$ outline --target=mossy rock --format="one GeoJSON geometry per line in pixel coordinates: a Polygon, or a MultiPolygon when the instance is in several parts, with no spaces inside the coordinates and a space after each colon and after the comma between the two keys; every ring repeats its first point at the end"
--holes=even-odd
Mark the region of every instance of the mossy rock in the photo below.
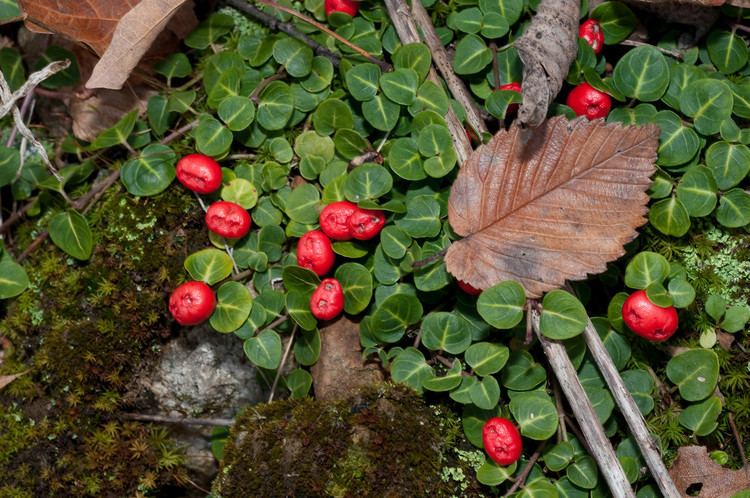
{"type": "MultiPolygon", "coordinates": [[[[75,262],[49,243],[39,248],[25,264],[32,286],[4,311],[0,308],[0,332],[13,346],[0,365],[0,375],[28,371],[0,392],[0,496],[70,496],[122,497],[142,493],[184,478],[180,452],[173,446],[166,431],[138,423],[117,421],[116,411],[122,408],[122,397],[136,372],[157,357],[160,346],[178,330],[168,314],[167,301],[170,290],[186,277],[181,261],[193,250],[208,244],[199,209],[192,197],[177,185],[157,197],[137,199],[112,188],[88,216],[96,240],[95,252],[89,262],[75,262]]],[[[30,234],[40,231],[42,222],[27,222],[16,231],[17,244],[24,248],[30,234]]]]}
{"type": "Polygon", "coordinates": [[[251,407],[238,417],[227,444],[221,470],[214,484],[214,494],[223,498],[265,497],[363,497],[482,496],[479,485],[473,479],[475,465],[482,460],[479,450],[463,451],[470,447],[463,438],[460,422],[445,408],[426,405],[422,397],[408,387],[377,384],[346,400],[322,401],[310,399],[281,401],[251,407]]]}

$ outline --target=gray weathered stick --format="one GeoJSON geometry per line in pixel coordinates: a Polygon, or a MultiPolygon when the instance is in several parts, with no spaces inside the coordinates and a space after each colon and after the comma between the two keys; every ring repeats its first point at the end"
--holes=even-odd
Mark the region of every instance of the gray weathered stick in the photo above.
{"type": "Polygon", "coordinates": [[[609,439],[604,433],[604,429],[583,389],[575,369],[569,359],[565,348],[559,343],[545,338],[540,331],[540,316],[538,310],[530,310],[533,328],[542,346],[546,356],[572,409],[593,456],[606,480],[612,495],[616,498],[635,498],[635,494],[626,477],[609,439]]]}
{"type": "Polygon", "coordinates": [[[648,430],[644,419],[618,372],[591,321],[589,320],[583,334],[588,348],[608,386],[646,462],[648,467],[662,494],[666,498],[680,498],[681,496],[670,476],[659,453],[654,440],[648,430]]]}
{"type": "MultiPolygon", "coordinates": [[[[430,49],[434,65],[442,76],[453,96],[465,109],[467,123],[480,135],[488,130],[473,100],[462,80],[457,76],[453,70],[450,58],[440,40],[428,13],[420,1],[413,1],[411,11],[414,19],[421,29],[424,40],[430,49]]],[[[406,3],[402,0],[401,4],[406,3]]]]}
{"type": "MultiPolygon", "coordinates": [[[[421,42],[420,36],[415,23],[407,6],[400,0],[385,0],[387,10],[402,43],[414,43],[421,42]]],[[[458,158],[459,165],[461,164],[468,158],[472,151],[471,145],[462,124],[451,107],[446,116],[446,121],[451,134],[458,158]]],[[[442,85],[435,70],[432,66],[428,75],[429,79],[439,85],[442,85]]]]}

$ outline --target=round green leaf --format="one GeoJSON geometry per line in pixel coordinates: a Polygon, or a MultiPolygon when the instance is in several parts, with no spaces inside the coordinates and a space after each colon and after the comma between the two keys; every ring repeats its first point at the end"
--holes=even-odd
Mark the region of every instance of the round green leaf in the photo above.
{"type": "Polygon", "coordinates": [[[482,38],[473,34],[469,34],[462,38],[457,44],[453,62],[454,71],[459,75],[465,75],[474,74],[485,68],[492,61],[492,52],[486,45],[482,38]]]}
{"type": "Polygon", "coordinates": [[[637,19],[633,12],[623,3],[616,1],[608,1],[600,4],[592,11],[591,18],[599,21],[604,35],[605,43],[609,45],[616,44],[627,38],[637,24],[637,19]]]}
{"type": "Polygon", "coordinates": [[[394,359],[391,365],[390,370],[392,381],[405,384],[422,393],[424,382],[430,379],[434,374],[433,369],[426,362],[422,353],[413,347],[408,347],[399,353],[394,359]]]}
{"type": "Polygon", "coordinates": [[[719,397],[713,396],[700,403],[690,405],[681,412],[678,419],[680,424],[693,432],[693,436],[706,436],[713,432],[718,426],[717,420],[722,408],[722,403],[719,397]]]}
{"type": "Polygon", "coordinates": [[[432,375],[434,376],[428,379],[423,382],[423,387],[428,390],[435,392],[443,392],[450,391],[459,386],[463,378],[462,371],[462,366],[460,361],[457,359],[453,361],[453,366],[442,376],[432,375]]]}
{"type": "Polygon", "coordinates": [[[674,195],[666,199],[659,201],[652,205],[649,211],[649,221],[656,229],[665,234],[679,237],[686,234],[690,227],[690,217],[687,210],[677,197],[674,195]]]}
{"type": "Polygon", "coordinates": [[[395,69],[409,69],[413,70],[418,74],[419,81],[423,81],[426,77],[431,66],[432,60],[429,48],[424,43],[411,43],[400,46],[393,55],[393,61],[395,69]]]}
{"type": "Polygon", "coordinates": [[[484,15],[482,19],[481,30],[481,35],[486,38],[492,39],[499,38],[506,35],[509,30],[509,25],[505,18],[500,14],[495,12],[491,12],[484,15]]]}
{"type": "Polygon", "coordinates": [[[225,185],[221,191],[221,196],[222,200],[238,204],[245,209],[251,209],[256,205],[258,198],[257,188],[250,182],[241,178],[235,178],[225,185]]]}
{"type": "Polygon", "coordinates": [[[638,369],[639,370],[628,370],[621,373],[622,378],[626,388],[631,394],[642,415],[646,415],[652,411],[655,405],[652,393],[654,389],[654,381],[647,371],[638,369]]]}
{"type": "Polygon", "coordinates": [[[455,12],[448,17],[447,24],[449,28],[465,33],[477,33],[481,30],[483,13],[479,8],[473,7],[455,12]]]}
{"type": "Polygon", "coordinates": [[[142,150],[140,156],[125,163],[121,170],[121,180],[130,194],[137,196],[151,196],[162,192],[169,186],[176,176],[175,166],[176,155],[170,147],[158,144],[151,144],[142,150]]]}
{"type": "Polygon", "coordinates": [[[365,200],[371,199],[373,200],[390,192],[393,185],[393,180],[387,169],[380,165],[372,163],[366,163],[354,169],[354,170],[347,175],[344,187],[344,194],[349,201],[356,203],[365,200]]]}
{"type": "Polygon", "coordinates": [[[309,156],[317,156],[322,158],[326,164],[334,158],[335,150],[334,141],[328,136],[322,136],[313,130],[309,130],[298,135],[294,143],[294,151],[299,157],[304,159],[309,156]]]}
{"type": "Polygon", "coordinates": [[[26,272],[22,266],[9,259],[3,259],[0,263],[0,299],[7,299],[15,297],[21,294],[28,287],[30,283],[26,272]]]}
{"type": "Polygon", "coordinates": [[[479,482],[485,485],[492,486],[496,486],[504,482],[513,476],[517,468],[517,463],[515,462],[509,466],[505,467],[499,465],[490,459],[486,459],[484,463],[477,469],[476,477],[479,482]]]}
{"type": "Polygon", "coordinates": [[[514,393],[509,404],[510,411],[517,422],[522,435],[531,439],[538,440],[543,440],[548,439],[556,432],[558,424],[558,418],[557,411],[554,404],[545,393],[537,391],[514,393]]]}
{"type": "Polygon", "coordinates": [[[717,202],[717,185],[710,170],[705,167],[696,165],[691,167],[686,170],[677,186],[676,191],[677,198],[685,208],[690,216],[695,217],[699,217],[706,216],[712,212],[716,206],[717,202]]]}
{"type": "Polygon", "coordinates": [[[282,342],[280,336],[273,330],[266,330],[255,336],[246,340],[243,345],[244,352],[251,363],[261,368],[268,369],[277,369],[280,363],[282,354],[282,342]]]}
{"type": "Polygon", "coordinates": [[[202,281],[209,285],[215,284],[229,276],[232,270],[232,260],[225,252],[213,248],[209,248],[193,253],[186,258],[184,262],[184,267],[193,279],[202,281]]]}
{"type": "MultiPolygon", "coordinates": [[[[416,100],[409,108],[409,113],[414,116],[424,111],[429,110],[436,112],[440,115],[444,115],[448,112],[449,104],[448,99],[442,87],[433,82],[428,80],[421,84],[417,92],[416,100]]],[[[413,128],[416,132],[418,128],[413,122],[413,128]]]]}
{"type": "Polygon", "coordinates": [[[505,345],[486,342],[478,342],[470,346],[465,352],[464,356],[467,363],[477,375],[482,376],[490,375],[498,372],[504,367],[508,360],[509,356],[509,349],[505,345]]]}
{"type": "Polygon", "coordinates": [[[479,408],[485,410],[490,410],[496,407],[500,398],[500,387],[494,376],[486,376],[474,384],[469,391],[471,402],[479,408]]]}
{"type": "Polygon", "coordinates": [[[290,397],[293,399],[300,399],[307,396],[312,385],[312,375],[304,369],[298,368],[290,372],[284,379],[285,384],[290,391],[290,397]]]}
{"type": "Polygon", "coordinates": [[[706,151],[705,155],[706,165],[713,175],[716,182],[717,187],[722,190],[726,190],[738,184],[747,175],[750,170],[750,148],[741,144],[736,144],[720,141],[712,144],[706,151]]]}
{"type": "Polygon", "coordinates": [[[86,219],[76,211],[68,210],[57,214],[50,219],[48,229],[50,237],[55,245],[74,258],[81,260],[88,260],[91,256],[93,249],[93,235],[86,219]]]}
{"type": "Polygon", "coordinates": [[[214,118],[208,115],[205,115],[200,118],[199,124],[195,130],[194,135],[198,151],[207,155],[216,157],[224,155],[229,149],[233,139],[232,132],[214,118]]]}
{"type": "Polygon", "coordinates": [[[424,163],[424,170],[431,178],[441,178],[449,174],[455,166],[457,162],[457,156],[453,148],[450,144],[446,144],[446,149],[438,155],[428,158],[424,163]]]}
{"type": "MultiPolygon", "coordinates": [[[[595,317],[592,321],[599,336],[613,362],[618,370],[624,368],[631,356],[631,349],[629,344],[625,337],[609,327],[609,321],[604,319],[595,317]]],[[[621,317],[621,311],[618,312],[621,317]]]]}
{"type": "Polygon", "coordinates": [[[310,366],[315,364],[319,358],[321,347],[321,339],[319,329],[314,329],[314,330],[300,334],[295,341],[293,349],[294,356],[297,363],[306,366],[310,366]]]}
{"type": "Polygon", "coordinates": [[[626,53],[618,62],[614,69],[613,76],[613,83],[625,96],[647,102],[656,101],[665,93],[670,81],[669,67],[664,57],[656,48],[649,46],[641,46],[633,49],[626,53]]]}
{"type": "Polygon", "coordinates": [[[574,449],[572,445],[569,441],[563,441],[558,443],[545,451],[543,458],[546,467],[554,472],[559,472],[567,467],[574,456],[574,449]]]}
{"type": "Polygon", "coordinates": [[[694,65],[683,63],[672,63],[670,66],[670,84],[665,94],[662,99],[665,103],[676,110],[680,110],[680,97],[688,85],[692,82],[706,77],[705,73],[700,69],[694,65]]]}
{"type": "Polygon", "coordinates": [[[692,129],[683,125],[679,116],[671,111],[660,111],[654,117],[654,121],[660,128],[660,139],[659,146],[657,150],[658,156],[657,163],[663,166],[674,166],[686,163],[695,156],[700,148],[701,144],[699,137],[692,129]]]}
{"type": "Polygon", "coordinates": [[[377,339],[383,342],[395,342],[399,340],[408,326],[418,322],[422,318],[423,310],[421,303],[416,296],[405,294],[393,294],[382,301],[371,316],[371,325],[377,339]]]}
{"type": "Polygon", "coordinates": [[[311,331],[316,329],[317,325],[317,321],[310,311],[310,294],[290,290],[286,296],[286,307],[289,315],[304,331],[311,331]]]}
{"type": "Polygon", "coordinates": [[[515,351],[510,354],[508,361],[502,371],[501,378],[503,386],[510,390],[519,391],[525,391],[533,389],[546,380],[546,371],[540,364],[535,362],[532,356],[527,351],[515,351]]]}
{"type": "Polygon", "coordinates": [[[266,86],[259,96],[256,118],[257,122],[264,128],[271,131],[276,130],[280,130],[284,128],[294,112],[294,99],[290,88],[286,83],[279,81],[273,81],[266,86]]]}
{"type": "Polygon", "coordinates": [[[378,91],[381,74],[381,70],[378,65],[371,63],[362,63],[356,65],[346,72],[345,79],[347,87],[350,93],[356,100],[364,102],[373,99],[378,91]]]}
{"type": "Polygon", "coordinates": [[[514,25],[519,19],[524,9],[524,2],[521,0],[479,0],[479,8],[485,13],[496,13],[502,15],[507,22],[509,26],[514,25]]]}
{"type": "Polygon", "coordinates": [[[288,37],[284,37],[273,44],[273,56],[276,61],[283,66],[289,75],[295,77],[300,78],[308,75],[312,69],[313,51],[308,45],[294,38],[288,37]]]}
{"type": "Polygon", "coordinates": [[[389,131],[395,127],[400,114],[400,106],[383,95],[379,94],[370,100],[362,103],[362,112],[364,117],[371,126],[380,131],[389,131]]]}
{"type": "Polygon", "coordinates": [[[419,132],[417,144],[420,152],[423,156],[428,157],[435,156],[452,147],[452,141],[450,133],[445,125],[432,124],[425,127],[419,132]]]}
{"type": "Polygon", "coordinates": [[[716,211],[716,217],[718,222],[725,227],[734,228],[742,227],[750,223],[750,194],[739,188],[735,188],[725,193],[720,199],[719,206],[716,211]]]}
{"type": "Polygon", "coordinates": [[[396,226],[386,226],[382,231],[380,235],[380,239],[383,252],[388,256],[395,259],[403,258],[412,243],[411,237],[396,226]]]}
{"type": "Polygon", "coordinates": [[[526,298],[524,289],[520,284],[514,281],[506,281],[495,285],[485,290],[479,297],[477,303],[477,310],[482,318],[488,323],[494,327],[500,329],[510,329],[517,325],[522,319],[526,298]]]}
{"type": "Polygon", "coordinates": [[[373,287],[373,282],[372,275],[368,269],[357,263],[345,263],[336,268],[335,277],[340,283],[343,289],[344,295],[344,310],[350,314],[355,315],[365,310],[369,304],[372,297],[373,287]]]}
{"type": "Polygon", "coordinates": [[[688,401],[700,401],[712,394],[718,381],[719,368],[718,357],[714,351],[703,349],[693,349],[673,357],[667,364],[666,374],[669,379],[678,386],[681,397],[688,401]]]}
{"type": "Polygon", "coordinates": [[[371,145],[364,137],[354,130],[344,128],[336,131],[334,138],[335,149],[344,159],[349,160],[361,155],[371,149],[371,145]]]}
{"type": "Polygon", "coordinates": [[[231,131],[240,131],[246,129],[253,121],[255,117],[255,107],[253,103],[249,98],[240,96],[231,96],[222,100],[218,107],[218,115],[231,131]]]}
{"type": "Polygon", "coordinates": [[[352,112],[349,106],[340,100],[336,99],[327,99],[321,103],[312,115],[313,125],[315,129],[319,134],[326,136],[333,134],[336,130],[343,129],[351,129],[354,125],[352,112]]]}
{"type": "Polygon", "coordinates": [[[585,309],[578,299],[570,293],[560,290],[553,290],[545,295],[543,302],[543,307],[540,322],[540,330],[547,337],[554,339],[566,339],[580,335],[588,322],[588,317],[585,309]]]}
{"type": "Polygon", "coordinates": [[[748,60],[748,51],[747,44],[743,38],[730,31],[712,30],[706,40],[706,47],[711,61],[723,74],[730,74],[735,72],[745,66],[748,60]]]}
{"type": "Polygon", "coordinates": [[[319,277],[309,269],[292,265],[284,267],[282,271],[282,279],[285,287],[288,291],[292,291],[307,295],[309,297],[321,282],[319,277]]]}
{"type": "Polygon", "coordinates": [[[406,68],[404,69],[397,69],[393,71],[382,74],[380,78],[380,87],[387,98],[394,102],[404,105],[411,105],[416,97],[417,90],[419,83],[419,78],[416,72],[411,69],[406,68]]]}
{"type": "Polygon", "coordinates": [[[733,98],[732,93],[727,84],[722,81],[713,79],[702,79],[689,83],[680,97],[680,107],[683,113],[693,118],[694,128],[703,135],[711,135],[719,132],[722,121],[730,117],[733,106],[733,98]]]}
{"type": "Polygon", "coordinates": [[[471,334],[466,326],[464,321],[454,314],[446,312],[430,312],[423,318],[421,330],[422,335],[421,337],[423,345],[433,351],[444,351],[455,355],[463,352],[470,346],[472,341],[471,334]]]}
{"type": "Polygon", "coordinates": [[[209,321],[210,325],[217,331],[223,333],[229,333],[239,329],[248,317],[250,313],[253,301],[248,289],[242,284],[238,282],[230,281],[221,285],[217,292],[217,305],[209,321]]]}
{"type": "Polygon", "coordinates": [[[566,468],[566,475],[571,482],[580,488],[589,489],[595,488],[598,482],[598,471],[596,463],[592,457],[588,456],[582,456],[577,458],[573,463],[566,468]]]}
{"type": "Polygon", "coordinates": [[[309,92],[315,93],[323,91],[330,85],[333,78],[334,70],[332,62],[327,57],[321,56],[315,56],[312,60],[311,71],[306,78],[301,80],[300,83],[303,88],[309,92]]]}
{"type": "Polygon", "coordinates": [[[440,211],[440,205],[434,198],[426,196],[418,196],[407,199],[407,210],[406,214],[396,220],[396,226],[413,238],[427,238],[437,236],[441,230],[440,211]]]}
{"type": "Polygon", "coordinates": [[[645,289],[652,284],[656,282],[660,283],[664,281],[669,274],[670,269],[669,262],[662,255],[648,251],[644,251],[635,255],[627,265],[624,279],[627,286],[636,289],[645,289]]]}
{"type": "Polygon", "coordinates": [[[20,152],[16,149],[0,146],[0,187],[10,184],[15,178],[21,164],[20,161],[20,152]]]}
{"type": "MultiPolygon", "coordinates": [[[[478,448],[483,448],[482,433],[483,427],[487,420],[495,416],[499,416],[499,410],[497,407],[490,410],[483,410],[471,404],[467,401],[464,408],[461,421],[466,438],[470,443],[478,448]]],[[[459,389],[451,393],[451,398],[458,391],[465,389],[469,389],[477,382],[476,378],[472,376],[464,377],[462,384],[459,389]]]]}
{"type": "Polygon", "coordinates": [[[320,192],[313,184],[305,183],[292,190],[286,201],[286,208],[285,212],[290,219],[305,224],[314,224],[318,222],[320,201],[320,192]]]}
{"type": "Polygon", "coordinates": [[[684,278],[680,277],[681,278],[674,278],[669,281],[668,289],[669,293],[672,298],[673,305],[677,308],[687,308],[693,301],[696,295],[695,290],[691,284],[684,278]]]}

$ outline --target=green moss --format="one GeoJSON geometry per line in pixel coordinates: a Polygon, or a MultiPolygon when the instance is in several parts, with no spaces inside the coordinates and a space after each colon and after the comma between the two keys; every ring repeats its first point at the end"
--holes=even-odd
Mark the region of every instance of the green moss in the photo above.
{"type": "MultiPolygon", "coordinates": [[[[163,433],[154,433],[147,427],[136,423],[120,424],[111,420],[134,373],[153,357],[160,344],[172,335],[173,327],[166,305],[169,290],[185,278],[182,262],[188,253],[208,244],[199,209],[192,197],[176,186],[156,197],[137,199],[111,190],[88,217],[96,239],[96,249],[89,262],[75,262],[49,243],[36,251],[26,266],[33,286],[12,303],[0,324],[0,331],[15,347],[0,366],[0,374],[30,371],[0,392],[0,489],[35,496],[124,496],[183,480],[182,455],[163,433]]],[[[39,230],[31,222],[20,229],[20,239],[39,230]]]]}
{"type": "Polygon", "coordinates": [[[325,402],[309,399],[284,401],[252,407],[238,418],[227,445],[222,470],[215,483],[215,493],[224,498],[290,496],[331,496],[338,497],[361,496],[383,497],[420,496],[452,496],[470,492],[469,496],[480,496],[469,458],[462,462],[453,449],[460,446],[456,433],[449,429],[457,425],[456,418],[443,409],[437,409],[440,416],[415,392],[405,387],[385,384],[367,389],[351,399],[334,402],[325,402]]]}

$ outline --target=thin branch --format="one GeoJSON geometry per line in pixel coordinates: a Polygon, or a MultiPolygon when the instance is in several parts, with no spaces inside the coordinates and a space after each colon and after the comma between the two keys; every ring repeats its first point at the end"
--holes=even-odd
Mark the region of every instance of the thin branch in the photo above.
{"type": "Polygon", "coordinates": [[[286,73],[282,65],[274,74],[267,77],[260,81],[250,95],[249,97],[256,105],[258,102],[260,93],[272,82],[276,80],[282,79],[286,74],[286,73]]]}
{"type": "Polygon", "coordinates": [[[272,403],[275,393],[276,389],[293,344],[294,342],[296,332],[298,327],[296,325],[292,330],[288,343],[282,357],[280,364],[278,368],[272,385],[270,395],[269,393],[268,403],[272,403]]]}
{"type": "Polygon", "coordinates": [[[558,429],[558,433],[559,439],[563,441],[567,441],[568,437],[564,411],[562,397],[560,390],[559,382],[553,377],[552,382],[553,393],[555,400],[556,409],[558,416],[559,424],[558,429]]]}
{"type": "Polygon", "coordinates": [[[683,53],[677,50],[673,50],[653,45],[647,43],[634,40],[629,40],[627,39],[620,42],[620,45],[630,46],[637,47],[644,46],[648,46],[656,49],[666,55],[668,55],[681,60],[683,59],[683,53]]]}
{"type": "Polygon", "coordinates": [[[447,252],[448,248],[445,248],[434,254],[412,263],[412,269],[420,268],[432,263],[444,257],[447,252]]]}
{"type": "Polygon", "coordinates": [[[231,427],[234,423],[234,419],[216,418],[198,418],[176,417],[157,415],[152,415],[136,413],[121,413],[120,417],[129,420],[160,423],[190,425],[217,426],[231,427]]]}
{"type": "Polygon", "coordinates": [[[282,324],[288,320],[289,316],[286,314],[280,316],[275,320],[268,325],[260,329],[256,332],[256,335],[261,333],[267,330],[272,329],[282,324]]]}
{"type": "Polygon", "coordinates": [[[540,443],[537,448],[528,461],[522,472],[518,475],[513,485],[509,489],[503,496],[503,498],[508,496],[512,494],[522,486],[532,469],[534,465],[539,458],[546,444],[546,440],[540,443]]]}
{"type": "Polygon", "coordinates": [[[741,458],[743,465],[743,467],[747,467],[748,463],[747,457],[744,448],[742,437],[737,427],[735,422],[733,413],[729,411],[728,416],[728,421],[734,436],[741,458]]]}

